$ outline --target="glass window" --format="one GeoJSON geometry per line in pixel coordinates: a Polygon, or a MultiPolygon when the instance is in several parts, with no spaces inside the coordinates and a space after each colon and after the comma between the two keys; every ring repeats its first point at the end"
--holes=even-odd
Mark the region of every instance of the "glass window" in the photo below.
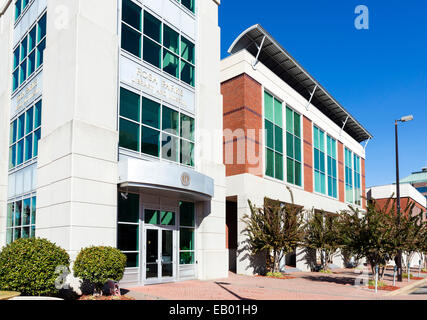
{"type": "Polygon", "coordinates": [[[179,58],[173,54],[168,51],[165,50],[163,54],[163,70],[175,77],[179,78],[178,68],[179,64],[179,58]]]}
{"type": "Polygon", "coordinates": [[[120,92],[120,115],[135,121],[140,121],[140,97],[139,95],[132,92],[121,87],[120,92]]]}
{"type": "Polygon", "coordinates": [[[23,60],[25,61],[21,63],[20,68],[20,79],[19,83],[20,85],[26,80],[27,76],[27,60],[23,60]]]}
{"type": "Polygon", "coordinates": [[[8,228],[13,227],[13,223],[14,209],[14,203],[8,203],[7,208],[7,216],[6,227],[8,228]]]}
{"type": "Polygon", "coordinates": [[[336,146],[336,140],[332,138],[328,135],[327,138],[327,150],[328,158],[327,162],[328,182],[328,195],[331,197],[337,198],[337,169],[336,146]]]}
{"type": "Polygon", "coordinates": [[[14,92],[19,86],[19,69],[16,69],[16,72],[15,70],[13,74],[12,87],[12,91],[14,92]]]}
{"type": "Polygon", "coordinates": [[[180,250],[194,250],[194,229],[192,228],[180,228],[180,250]]]}
{"type": "Polygon", "coordinates": [[[346,193],[345,191],[346,197],[346,201],[350,203],[354,203],[353,194],[353,174],[352,157],[352,153],[349,149],[345,148],[345,175],[346,193]]]}
{"type": "Polygon", "coordinates": [[[30,225],[31,211],[31,198],[28,198],[23,200],[23,210],[22,221],[22,225],[30,225]]]}
{"type": "Polygon", "coordinates": [[[195,0],[181,0],[181,3],[188,9],[194,13],[195,9],[195,0]]]}
{"type": "Polygon", "coordinates": [[[22,62],[25,58],[27,56],[28,50],[27,52],[28,46],[27,48],[28,41],[27,43],[27,38],[26,36],[22,42],[21,41],[21,46],[20,61],[22,62]]]}
{"type": "Polygon", "coordinates": [[[195,210],[194,203],[188,202],[180,202],[179,206],[180,210],[180,226],[193,227],[195,227],[195,210]]]}
{"type": "Polygon", "coordinates": [[[17,144],[17,163],[15,164],[19,165],[23,163],[24,159],[24,139],[21,139],[17,144]]]}
{"type": "Polygon", "coordinates": [[[161,68],[161,46],[146,37],[144,37],[144,44],[143,42],[144,49],[143,56],[143,60],[159,68],[161,68]]]}
{"type": "Polygon", "coordinates": [[[122,15],[122,20],[133,27],[140,31],[141,29],[141,9],[138,5],[133,2],[129,0],[123,0],[122,15]]]}
{"type": "Polygon", "coordinates": [[[283,123],[282,108],[282,103],[270,94],[264,91],[265,126],[266,152],[266,170],[265,174],[280,180],[283,180],[283,176],[284,172],[283,167],[283,131],[282,127],[283,123]]]}
{"type": "Polygon", "coordinates": [[[36,197],[34,197],[32,198],[31,215],[31,225],[35,225],[36,223],[36,197]]]}
{"type": "Polygon", "coordinates": [[[27,110],[26,115],[26,128],[25,133],[27,134],[33,131],[33,108],[31,108],[27,110]]]}
{"type": "Polygon", "coordinates": [[[183,60],[181,60],[181,80],[188,84],[192,86],[195,86],[195,70],[194,66],[191,65],[183,60]]]}
{"type": "Polygon", "coordinates": [[[162,133],[162,158],[170,161],[177,162],[179,161],[179,138],[165,133],[162,133]]]}
{"type": "Polygon", "coordinates": [[[139,151],[139,125],[135,123],[121,118],[120,120],[119,139],[119,146],[125,148],[130,149],[135,151],[139,151]]]}
{"type": "Polygon", "coordinates": [[[33,145],[33,136],[34,135],[30,134],[26,136],[25,141],[25,161],[32,159],[33,155],[33,149],[32,151],[33,145]]]}
{"type": "Polygon", "coordinates": [[[38,156],[38,143],[41,137],[41,129],[38,129],[38,130],[34,132],[34,136],[33,143],[34,143],[33,150],[33,155],[34,157],[38,156]]]}
{"type": "Polygon", "coordinates": [[[36,65],[36,52],[34,51],[29,55],[28,62],[28,77],[35,71],[36,65]]]}
{"type": "Polygon", "coordinates": [[[182,164],[194,167],[194,143],[189,142],[181,139],[181,145],[180,160],[181,164],[182,164]]]}
{"type": "Polygon", "coordinates": [[[19,48],[16,48],[13,54],[13,66],[14,70],[19,64],[20,60],[20,46],[17,47],[19,48]]]}
{"type": "Polygon", "coordinates": [[[178,55],[179,53],[179,34],[168,26],[164,24],[163,39],[163,43],[164,47],[176,54],[178,55]]]}
{"type": "Polygon", "coordinates": [[[44,39],[37,47],[37,68],[41,65],[43,64],[44,57],[44,53],[46,41],[44,39]]]}
{"type": "Polygon", "coordinates": [[[46,13],[39,21],[37,25],[38,27],[38,41],[36,42],[40,42],[46,35],[46,13]]]}
{"type": "Polygon", "coordinates": [[[138,225],[128,224],[123,224],[119,223],[118,226],[118,248],[122,251],[137,251],[138,249],[138,236],[139,227],[138,225]]]}
{"type": "Polygon", "coordinates": [[[36,33],[37,31],[36,26],[34,26],[29,33],[28,40],[29,38],[28,49],[29,51],[33,50],[36,46],[36,33]]]}
{"type": "Polygon", "coordinates": [[[162,211],[161,214],[161,221],[160,219],[161,225],[171,226],[175,225],[175,213],[170,211],[162,211]]]}
{"type": "Polygon", "coordinates": [[[13,121],[10,127],[10,144],[12,144],[16,142],[17,132],[17,120],[13,121]]]}
{"type": "Polygon", "coordinates": [[[181,57],[189,62],[193,64],[195,63],[195,48],[194,44],[183,36],[181,36],[181,57]]]}
{"type": "Polygon", "coordinates": [[[353,161],[354,165],[354,196],[355,204],[360,206],[361,204],[361,194],[362,196],[361,188],[361,184],[360,165],[360,157],[355,154],[354,155],[353,161]]]}
{"type": "Polygon", "coordinates": [[[22,4],[21,0],[17,0],[15,4],[15,20],[17,20],[21,14],[21,8],[22,4]]]}
{"type": "Polygon", "coordinates": [[[130,193],[123,195],[120,191],[118,194],[118,221],[120,222],[139,223],[139,195],[130,193]]]}
{"type": "Polygon", "coordinates": [[[155,210],[146,210],[144,211],[145,219],[145,223],[148,224],[159,225],[160,213],[159,211],[155,210]]]}
{"type": "Polygon", "coordinates": [[[40,101],[36,103],[35,108],[35,116],[34,127],[37,128],[41,126],[41,122],[42,102],[40,99],[40,101]]]}
{"type": "Polygon", "coordinates": [[[159,43],[163,42],[162,41],[161,36],[161,28],[162,24],[161,21],[156,18],[152,15],[146,11],[144,13],[144,34],[148,36],[159,43]]]}
{"type": "Polygon", "coordinates": [[[159,129],[160,129],[160,104],[149,99],[143,97],[142,100],[142,123],[149,126],[159,129]]]}
{"type": "Polygon", "coordinates": [[[141,148],[141,152],[150,155],[157,157],[159,157],[159,153],[160,147],[159,148],[160,138],[160,131],[156,130],[144,126],[142,127],[141,148]]]}
{"type": "Polygon", "coordinates": [[[22,114],[18,119],[18,140],[22,138],[24,136],[25,130],[25,114],[22,114]]]}
{"type": "Polygon", "coordinates": [[[314,173],[315,177],[314,181],[315,181],[314,187],[315,191],[326,195],[326,180],[325,161],[325,157],[324,142],[325,136],[324,132],[315,126],[313,128],[313,132],[314,138],[313,136],[314,146],[313,144],[314,152],[314,173]]]}
{"type": "Polygon", "coordinates": [[[286,109],[286,133],[287,167],[287,182],[300,186],[302,185],[302,179],[301,148],[301,119],[300,115],[287,106],[286,109]]]}
{"type": "Polygon", "coordinates": [[[195,124],[194,119],[184,114],[181,114],[181,137],[189,140],[194,141],[194,136],[195,124]]]}
{"type": "Polygon", "coordinates": [[[138,57],[141,57],[141,34],[137,31],[124,24],[122,24],[121,46],[123,49],[134,55],[138,57]]]}
{"type": "Polygon", "coordinates": [[[170,134],[177,135],[178,135],[179,119],[179,113],[167,107],[163,106],[162,123],[162,130],[170,134]]]}

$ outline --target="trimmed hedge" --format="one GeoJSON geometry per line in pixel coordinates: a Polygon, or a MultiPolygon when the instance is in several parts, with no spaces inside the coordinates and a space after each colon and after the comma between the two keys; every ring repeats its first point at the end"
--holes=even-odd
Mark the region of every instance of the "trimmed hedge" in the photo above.
{"type": "Polygon", "coordinates": [[[98,290],[109,280],[120,281],[123,277],[126,264],[126,256],[119,250],[113,247],[99,246],[92,246],[81,250],[76,259],[73,267],[74,275],[95,285],[98,290]]]}
{"type": "Polygon", "coordinates": [[[55,271],[58,266],[64,266],[69,269],[70,259],[68,253],[57,245],[45,239],[35,238],[29,239],[19,239],[6,246],[0,253],[0,290],[21,292],[22,295],[37,296],[46,296],[58,294],[58,289],[55,288],[55,280],[60,276],[55,271]]]}

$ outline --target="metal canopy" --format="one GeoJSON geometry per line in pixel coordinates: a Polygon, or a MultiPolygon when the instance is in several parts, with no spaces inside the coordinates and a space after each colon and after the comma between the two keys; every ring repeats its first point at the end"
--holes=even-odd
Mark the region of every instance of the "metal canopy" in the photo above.
{"type": "Polygon", "coordinates": [[[340,127],[345,123],[344,130],[359,143],[372,138],[373,136],[347,111],[279,44],[275,39],[258,24],[244,31],[233,43],[227,53],[234,54],[241,50],[245,49],[249,52],[273,72],[305,98],[309,101],[311,98],[311,103],[340,127]]]}

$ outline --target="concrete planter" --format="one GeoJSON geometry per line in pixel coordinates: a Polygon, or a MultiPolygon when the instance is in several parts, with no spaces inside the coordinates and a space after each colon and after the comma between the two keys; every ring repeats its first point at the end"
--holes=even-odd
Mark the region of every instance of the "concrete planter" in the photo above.
{"type": "Polygon", "coordinates": [[[20,294],[19,292],[7,291],[0,291],[0,300],[9,300],[14,298],[20,296],[20,294]]]}

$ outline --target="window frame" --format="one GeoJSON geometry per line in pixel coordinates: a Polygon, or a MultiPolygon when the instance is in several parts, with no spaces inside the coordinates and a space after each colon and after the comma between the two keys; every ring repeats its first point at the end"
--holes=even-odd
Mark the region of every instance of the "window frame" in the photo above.
{"type": "Polygon", "coordinates": [[[36,233],[37,211],[37,195],[33,192],[13,198],[8,200],[6,206],[6,224],[5,228],[6,236],[6,244],[9,244],[18,239],[22,238],[24,228],[29,228],[28,238],[34,238],[36,233]],[[30,204],[29,219],[29,224],[24,224],[24,218],[23,220],[24,212],[24,204],[25,200],[29,200],[30,204]],[[21,201],[20,224],[15,226],[16,220],[16,205],[21,201]],[[9,207],[11,205],[13,206],[12,217],[9,216],[9,207]],[[10,231],[12,237],[12,241],[9,241],[8,235],[10,231]],[[19,237],[15,238],[16,232],[19,228],[19,237]],[[8,225],[9,218],[11,218],[11,226],[8,225]],[[34,221],[33,218],[33,213],[34,215],[34,221]]]}
{"type": "Polygon", "coordinates": [[[286,127],[285,131],[286,135],[285,140],[286,149],[288,142],[288,133],[292,135],[292,139],[293,151],[294,155],[293,158],[288,157],[286,150],[286,164],[285,168],[286,176],[286,183],[290,184],[296,187],[303,188],[304,186],[304,181],[303,172],[304,168],[303,162],[304,164],[303,143],[303,115],[297,111],[288,104],[286,104],[284,114],[285,112],[285,127],[286,127]],[[299,121],[300,135],[298,138],[294,133],[294,132],[289,132],[287,126],[287,109],[289,109],[292,111],[292,115],[293,131],[294,131],[295,127],[295,114],[299,115],[299,121]],[[300,139],[300,153],[301,159],[297,160],[295,157],[295,138],[300,139]],[[289,182],[288,177],[288,160],[293,161],[293,182],[289,182]],[[300,166],[300,180],[301,184],[295,184],[296,173],[295,162],[298,162],[300,166]]]}

